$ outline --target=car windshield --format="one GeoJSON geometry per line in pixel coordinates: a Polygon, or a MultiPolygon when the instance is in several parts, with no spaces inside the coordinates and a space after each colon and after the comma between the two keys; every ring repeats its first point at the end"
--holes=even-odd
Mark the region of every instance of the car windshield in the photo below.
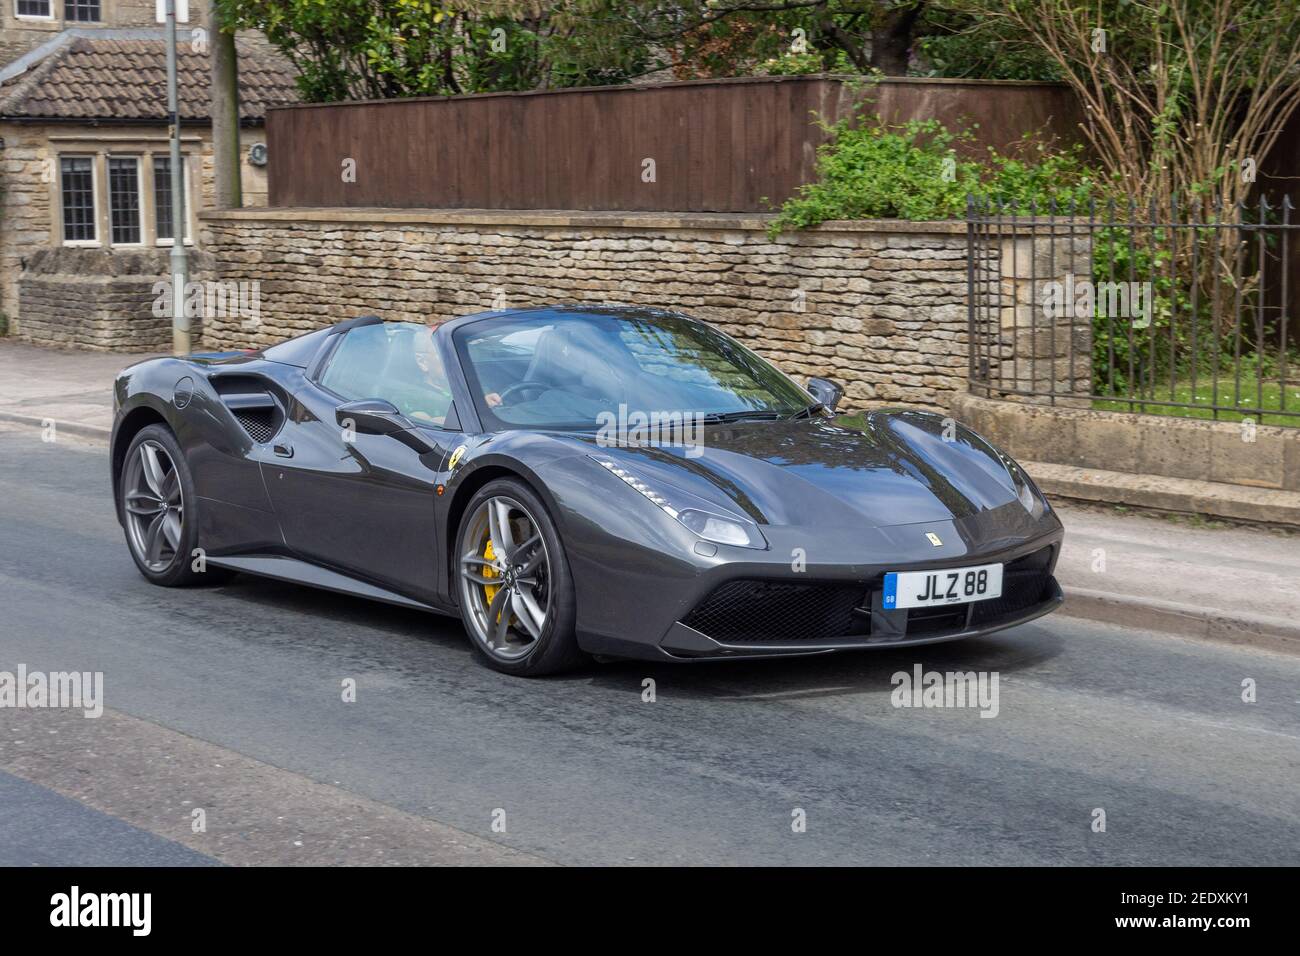
{"type": "Polygon", "coordinates": [[[507,316],[474,323],[456,331],[454,343],[486,428],[592,428],[603,413],[619,414],[620,406],[630,412],[693,413],[728,420],[774,418],[792,415],[809,404],[809,397],[784,374],[732,339],[698,321],[679,315],[590,311],[586,312],[544,312],[507,316]]]}

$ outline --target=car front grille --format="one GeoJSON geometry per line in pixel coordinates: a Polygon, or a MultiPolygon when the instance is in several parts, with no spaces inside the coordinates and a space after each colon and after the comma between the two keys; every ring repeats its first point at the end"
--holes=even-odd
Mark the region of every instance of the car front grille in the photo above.
{"type": "Polygon", "coordinates": [[[1049,595],[1050,581],[1051,547],[1006,565],[1004,571],[1001,597],[978,602],[972,605],[971,626],[982,626],[1013,617],[1046,600],[1049,595]]]}
{"type": "Polygon", "coordinates": [[[1053,549],[1051,545],[1008,563],[1004,568],[1002,596],[969,604],[920,608],[891,614],[906,614],[902,630],[873,636],[870,610],[874,595],[882,589],[883,578],[860,582],[821,582],[793,583],[786,580],[738,579],[724,583],[708,594],[682,621],[686,625],[715,640],[728,644],[868,642],[893,643],[918,637],[960,632],[969,628],[991,626],[1019,615],[1049,598],[1053,549]]]}
{"type": "Polygon", "coordinates": [[[854,613],[854,609],[867,600],[866,586],[861,584],[823,583],[795,583],[757,579],[737,579],[723,584],[710,593],[684,620],[685,624],[721,642],[744,642],[815,641],[869,632],[869,616],[854,613]]]}

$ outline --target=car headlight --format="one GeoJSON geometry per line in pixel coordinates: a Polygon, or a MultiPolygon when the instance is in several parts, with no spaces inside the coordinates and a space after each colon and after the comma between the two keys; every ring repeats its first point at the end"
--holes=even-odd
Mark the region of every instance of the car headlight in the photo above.
{"type": "Polygon", "coordinates": [[[591,459],[621,480],[700,538],[721,544],[765,550],[767,544],[757,526],[733,516],[725,516],[688,505],[677,499],[682,493],[660,486],[653,486],[641,477],[606,457],[591,455],[591,459]]]}
{"type": "Polygon", "coordinates": [[[1046,512],[1050,510],[1050,506],[1042,495],[1038,492],[1022,469],[1012,460],[1004,455],[999,455],[1015,486],[1018,499],[1029,514],[1036,519],[1040,517],[1046,512]]]}
{"type": "Polygon", "coordinates": [[[1020,502],[1026,510],[1032,513],[1037,505],[1036,499],[1028,485],[1024,483],[1017,483],[1017,495],[1020,502]]]}
{"type": "Polygon", "coordinates": [[[676,517],[681,523],[701,537],[718,543],[749,547],[762,547],[752,542],[748,531],[743,525],[730,519],[691,509],[677,513],[676,517]]]}

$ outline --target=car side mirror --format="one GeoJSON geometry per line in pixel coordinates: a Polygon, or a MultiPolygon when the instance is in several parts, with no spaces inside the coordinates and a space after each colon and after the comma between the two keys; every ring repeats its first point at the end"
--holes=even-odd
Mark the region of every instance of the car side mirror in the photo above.
{"type": "Polygon", "coordinates": [[[844,393],[843,387],[829,379],[815,377],[809,379],[806,386],[808,392],[822,405],[833,412],[836,408],[844,393]]]}
{"type": "Polygon", "coordinates": [[[368,399],[345,403],[336,409],[336,421],[342,428],[350,428],[358,434],[391,435],[412,427],[412,422],[408,419],[390,402],[379,399],[368,399]]]}
{"type": "Polygon", "coordinates": [[[358,434],[387,435],[421,455],[436,451],[438,447],[429,442],[415,430],[415,424],[398,410],[392,403],[381,399],[367,399],[345,403],[336,409],[336,422],[342,427],[358,434]]]}

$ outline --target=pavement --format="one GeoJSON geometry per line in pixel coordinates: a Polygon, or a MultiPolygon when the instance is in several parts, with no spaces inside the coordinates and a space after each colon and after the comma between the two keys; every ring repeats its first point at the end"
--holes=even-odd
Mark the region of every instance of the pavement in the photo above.
{"type": "Polygon", "coordinates": [[[1166,516],[1060,501],[1056,507],[1067,533],[1057,573],[1068,598],[1064,612],[1091,619],[1164,631],[1191,638],[1268,646],[1300,653],[1300,530],[1229,524],[1180,515],[1166,516]]]}
{"type": "Polygon", "coordinates": [[[112,383],[117,373],[124,367],[154,356],[150,353],[93,352],[42,348],[0,337],[0,419],[25,424],[43,425],[52,420],[56,429],[91,438],[107,438],[112,422],[112,383]]]}
{"type": "MultiPolygon", "coordinates": [[[[199,588],[160,589],[145,582],[130,559],[108,495],[103,443],[77,439],[42,442],[39,429],[16,423],[0,430],[0,670],[102,672],[104,715],[86,719],[78,709],[0,707],[0,863],[202,865],[361,863],[911,865],[1300,865],[1300,657],[1271,650],[1194,640],[1056,614],[995,635],[948,644],[792,660],[700,665],[612,663],[545,680],[512,679],[478,665],[456,620],[247,576],[199,588]],[[915,670],[997,675],[997,709],[895,707],[895,681],[915,670]],[[355,701],[343,700],[343,681],[355,681],[355,701]]],[[[1108,552],[1106,577],[1130,575],[1122,552],[1108,552]]],[[[1131,536],[1137,549],[1161,526],[1142,524],[1131,536]]]]}
{"type": "MultiPolygon", "coordinates": [[[[1251,644],[1300,652],[1300,531],[1253,525],[1236,526],[1097,506],[1049,492],[1068,531],[1057,574],[1067,595],[1065,614],[1207,640],[1251,644]]],[[[57,431],[92,441],[106,441],[111,425],[111,383],[119,369],[151,356],[144,354],[102,353],[47,349],[0,339],[0,420],[36,428],[52,421],[57,431]]]]}

